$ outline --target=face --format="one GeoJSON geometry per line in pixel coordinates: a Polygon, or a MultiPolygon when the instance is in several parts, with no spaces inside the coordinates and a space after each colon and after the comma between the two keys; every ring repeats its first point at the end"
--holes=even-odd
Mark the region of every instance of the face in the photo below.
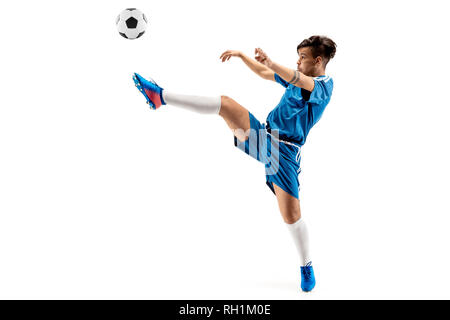
{"type": "Polygon", "coordinates": [[[313,76],[316,72],[318,66],[320,66],[320,59],[319,57],[315,58],[314,59],[310,48],[308,47],[303,47],[305,48],[300,48],[298,51],[299,58],[297,62],[297,70],[308,76],[313,76]]]}

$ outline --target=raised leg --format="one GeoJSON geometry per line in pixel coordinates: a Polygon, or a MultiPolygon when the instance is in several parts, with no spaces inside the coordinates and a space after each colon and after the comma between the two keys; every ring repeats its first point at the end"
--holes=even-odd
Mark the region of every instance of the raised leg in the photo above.
{"type": "Polygon", "coordinates": [[[242,142],[248,139],[248,135],[250,127],[249,111],[241,105],[231,98],[225,96],[221,96],[221,106],[219,114],[225,121],[236,137],[238,139],[242,142]]]}

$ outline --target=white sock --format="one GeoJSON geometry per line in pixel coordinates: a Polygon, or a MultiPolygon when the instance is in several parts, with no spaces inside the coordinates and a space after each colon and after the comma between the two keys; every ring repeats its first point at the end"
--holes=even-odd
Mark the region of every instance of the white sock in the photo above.
{"type": "Polygon", "coordinates": [[[167,104],[184,108],[198,113],[205,114],[218,114],[220,110],[221,104],[221,97],[205,97],[186,95],[172,93],[165,90],[163,90],[162,94],[164,100],[167,104]]]}
{"type": "Polygon", "coordinates": [[[301,264],[301,266],[305,266],[311,261],[309,249],[309,239],[307,227],[304,221],[301,217],[298,221],[293,224],[286,224],[294,240],[295,245],[299,253],[301,264]]]}

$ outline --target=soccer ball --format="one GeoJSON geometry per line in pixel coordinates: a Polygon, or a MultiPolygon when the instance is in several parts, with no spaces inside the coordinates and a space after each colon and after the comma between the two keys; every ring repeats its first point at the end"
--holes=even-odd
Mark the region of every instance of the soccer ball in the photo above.
{"type": "Polygon", "coordinates": [[[129,8],[124,10],[120,13],[116,19],[116,24],[120,35],[127,39],[136,39],[142,36],[145,32],[147,24],[147,19],[145,15],[140,10],[133,8],[129,8]]]}

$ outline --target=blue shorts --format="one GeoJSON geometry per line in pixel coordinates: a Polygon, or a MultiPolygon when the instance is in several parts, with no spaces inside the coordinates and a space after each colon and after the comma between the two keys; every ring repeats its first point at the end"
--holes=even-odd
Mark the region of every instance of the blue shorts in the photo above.
{"type": "Polygon", "coordinates": [[[234,145],[257,160],[265,164],[266,184],[275,195],[273,183],[291,195],[298,199],[299,197],[299,181],[298,176],[300,173],[301,147],[297,144],[279,138],[277,132],[268,130],[265,124],[261,123],[249,112],[250,124],[250,130],[247,141],[243,142],[234,137],[234,145]]]}

